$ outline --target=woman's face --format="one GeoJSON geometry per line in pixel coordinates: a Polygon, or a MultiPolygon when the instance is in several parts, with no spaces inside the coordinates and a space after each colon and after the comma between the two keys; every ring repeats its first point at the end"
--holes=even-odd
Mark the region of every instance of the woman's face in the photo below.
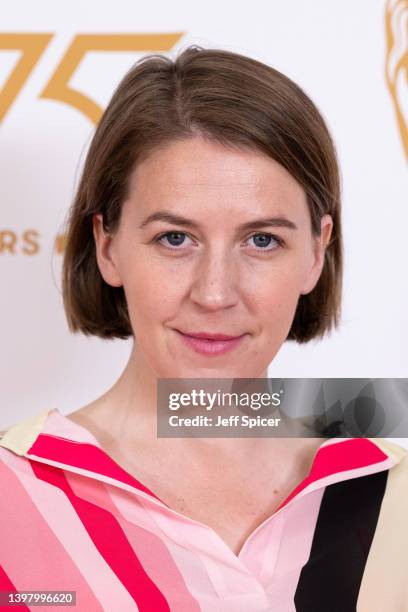
{"type": "Polygon", "coordinates": [[[252,151],[233,150],[197,137],[168,144],[157,150],[136,168],[131,176],[129,199],[124,202],[118,231],[112,237],[103,235],[100,215],[94,215],[94,230],[99,268],[105,281],[112,286],[123,285],[135,340],[134,351],[139,367],[143,366],[159,378],[239,378],[267,376],[266,370],[288,335],[300,295],[311,291],[319,278],[324,259],[324,249],[330,237],[332,223],[330,215],[323,216],[321,238],[312,237],[310,215],[303,189],[282,166],[270,158],[252,151]],[[204,341],[199,345],[190,343],[180,332],[187,334],[207,333],[243,337],[238,341],[224,344],[204,341]]]}

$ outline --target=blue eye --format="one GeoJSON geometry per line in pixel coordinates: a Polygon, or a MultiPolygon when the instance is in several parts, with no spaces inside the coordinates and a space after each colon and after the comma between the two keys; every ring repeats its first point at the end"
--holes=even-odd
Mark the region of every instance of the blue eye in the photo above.
{"type": "MultiPolygon", "coordinates": [[[[173,231],[169,231],[157,236],[154,241],[171,250],[182,250],[179,248],[185,242],[185,238],[189,236],[185,232],[173,231]],[[162,243],[165,238],[168,242],[168,244],[162,243]]],[[[250,238],[258,241],[256,250],[262,252],[269,252],[277,249],[284,244],[283,240],[269,233],[257,233],[250,236],[250,238]]]]}
{"type": "Polygon", "coordinates": [[[261,250],[265,250],[269,251],[277,248],[276,245],[281,246],[281,241],[276,237],[269,233],[259,233],[249,237],[254,239],[254,241],[258,240],[258,244],[256,246],[261,248],[261,250]],[[272,248],[264,248],[269,247],[272,242],[272,248]],[[259,236],[261,238],[259,241],[259,236]]]}
{"type": "Polygon", "coordinates": [[[160,244],[164,244],[160,241],[165,238],[168,239],[169,236],[172,237],[170,241],[170,247],[163,245],[168,247],[167,248],[177,249],[177,247],[184,243],[184,238],[188,235],[185,233],[176,231],[166,232],[166,233],[162,234],[155,239],[155,242],[158,242],[160,244]]]}

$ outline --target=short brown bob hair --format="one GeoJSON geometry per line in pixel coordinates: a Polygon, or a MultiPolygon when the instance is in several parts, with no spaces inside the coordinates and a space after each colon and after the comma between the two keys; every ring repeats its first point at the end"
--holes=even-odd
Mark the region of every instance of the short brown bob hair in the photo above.
{"type": "Polygon", "coordinates": [[[102,278],[97,263],[92,218],[95,213],[103,213],[104,230],[113,234],[119,225],[122,204],[127,197],[128,179],[135,166],[157,147],[174,141],[199,135],[221,144],[262,152],[282,165],[302,186],[307,196],[313,235],[319,235],[321,215],[330,214],[333,220],[332,237],[326,249],[324,267],[315,288],[308,294],[300,296],[292,325],[287,338],[302,343],[321,336],[339,324],[342,280],[342,244],[340,214],[340,177],[335,147],[325,122],[315,105],[299,86],[280,72],[254,59],[233,52],[192,45],[183,50],[174,61],[162,54],[150,54],[137,61],[120,82],[99,122],[89,148],[73,203],[68,212],[62,273],[62,294],[69,330],[108,339],[118,338],[125,339],[133,335],[123,287],[111,287],[102,278]]]}

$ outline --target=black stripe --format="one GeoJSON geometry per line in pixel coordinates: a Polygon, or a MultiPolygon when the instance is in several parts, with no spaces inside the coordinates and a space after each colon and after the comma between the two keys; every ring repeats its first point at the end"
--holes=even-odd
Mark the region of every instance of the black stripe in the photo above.
{"type": "Polygon", "coordinates": [[[388,469],[374,474],[358,477],[332,484],[327,486],[323,495],[315,530],[309,560],[302,568],[294,599],[297,612],[355,612],[362,577],[376,527],[388,477],[388,469]]]}

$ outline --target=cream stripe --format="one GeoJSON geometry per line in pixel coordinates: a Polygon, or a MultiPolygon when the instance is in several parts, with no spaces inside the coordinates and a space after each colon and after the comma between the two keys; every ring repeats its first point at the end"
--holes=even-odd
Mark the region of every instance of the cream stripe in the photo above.
{"type": "Polygon", "coordinates": [[[41,432],[44,424],[48,417],[48,415],[52,409],[47,409],[38,413],[34,416],[24,420],[10,427],[0,440],[0,445],[20,455],[24,455],[33,444],[36,439],[41,432]]]}
{"type": "Polygon", "coordinates": [[[357,605],[357,612],[408,612],[408,459],[407,457],[389,471],[385,492],[374,537],[368,557],[360,589],[357,605]]]}

